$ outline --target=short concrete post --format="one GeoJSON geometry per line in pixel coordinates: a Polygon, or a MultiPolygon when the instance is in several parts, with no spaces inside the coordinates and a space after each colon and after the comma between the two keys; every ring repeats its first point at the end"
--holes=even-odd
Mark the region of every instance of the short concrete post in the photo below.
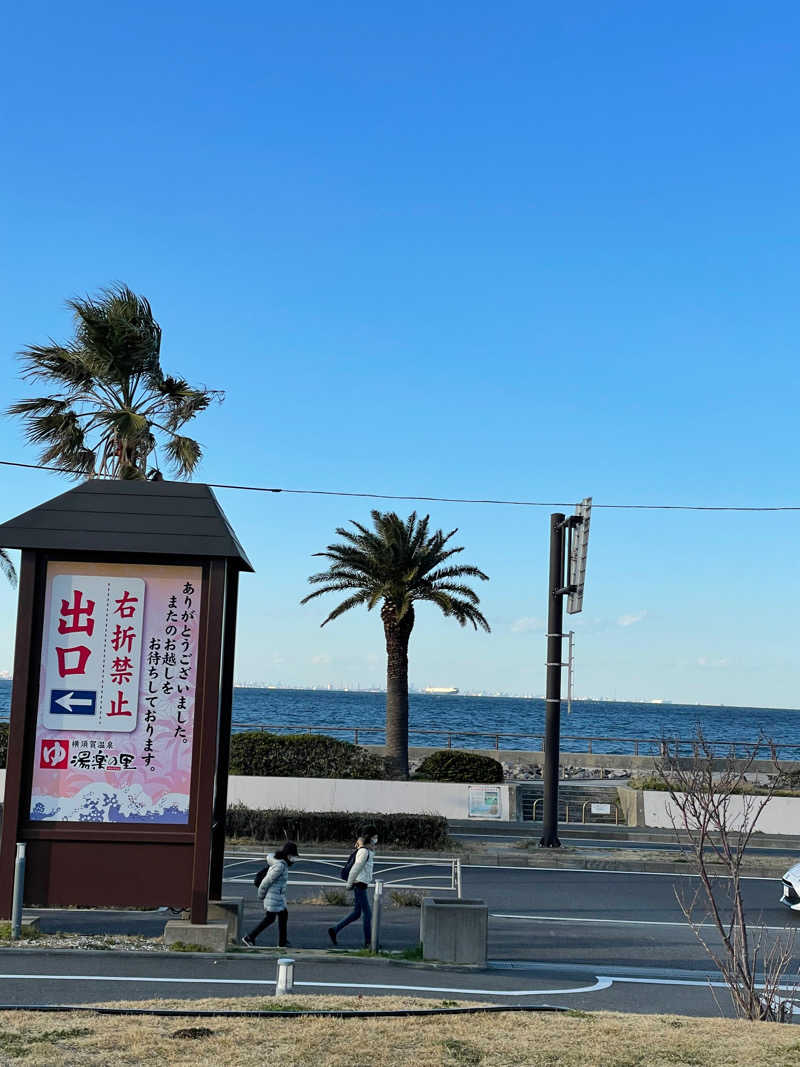
{"type": "Polygon", "coordinates": [[[275,996],[282,996],[290,994],[293,992],[294,959],[288,958],[279,958],[277,962],[277,975],[275,996]]]}
{"type": "Polygon", "coordinates": [[[380,928],[382,913],[383,882],[376,879],[374,888],[373,905],[372,925],[371,932],[371,951],[376,954],[380,948],[380,928]]]}
{"type": "Polygon", "coordinates": [[[456,887],[457,899],[462,899],[462,876],[461,859],[457,857],[455,861],[456,867],[456,887]]]}
{"type": "Polygon", "coordinates": [[[15,865],[11,925],[11,940],[19,940],[21,935],[26,856],[26,843],[17,843],[15,865]]]}
{"type": "Polygon", "coordinates": [[[423,959],[450,963],[485,966],[487,957],[488,925],[488,907],[484,901],[464,899],[457,900],[427,897],[422,902],[420,926],[420,937],[423,947],[423,959]]]}

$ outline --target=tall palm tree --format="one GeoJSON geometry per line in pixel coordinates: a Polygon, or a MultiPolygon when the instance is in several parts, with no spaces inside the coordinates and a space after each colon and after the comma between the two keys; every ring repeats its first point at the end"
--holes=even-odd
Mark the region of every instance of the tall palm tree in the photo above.
{"type": "Polygon", "coordinates": [[[24,380],[45,382],[52,388],[50,395],[20,401],[11,405],[6,413],[23,418],[27,440],[41,448],[40,459],[43,464],[55,464],[80,476],[128,479],[159,477],[157,448],[162,447],[168,463],[179,477],[189,477],[202,456],[200,444],[178,431],[213,401],[224,398],[220,391],[191,387],[185,379],[165,375],[160,364],[161,329],[147,300],[121,284],[101,291],[97,297],[75,298],[66,302],[75,315],[75,337],[64,344],[32,345],[20,351],[24,380]],[[155,466],[147,471],[152,456],[155,466]]]}
{"type": "Polygon", "coordinates": [[[349,594],[322,622],[322,626],[356,606],[365,604],[370,611],[380,602],[387,654],[386,735],[388,769],[397,777],[408,778],[408,644],[415,620],[415,601],[430,601],[463,626],[469,623],[490,632],[489,624],[478,609],[479,599],[474,590],[459,580],[467,576],[488,580],[488,576],[475,567],[467,565],[444,565],[449,558],[463,551],[462,547],[445,547],[457,530],[444,534],[440,529],[429,535],[429,515],[419,520],[413,512],[405,522],[394,513],[372,510],[374,531],[351,519],[355,531],[337,527],[336,534],[344,539],[344,543],[329,545],[325,551],[314,554],[332,561],[328,570],[309,577],[308,582],[322,586],[301,600],[303,604],[324,593],[345,591],[349,594]]]}

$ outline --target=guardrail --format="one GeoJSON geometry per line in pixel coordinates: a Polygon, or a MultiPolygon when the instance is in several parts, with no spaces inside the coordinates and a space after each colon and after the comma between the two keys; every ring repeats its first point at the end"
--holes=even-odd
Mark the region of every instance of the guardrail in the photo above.
{"type": "MultiPolygon", "coordinates": [[[[582,802],[573,803],[567,802],[564,805],[564,817],[563,821],[566,825],[570,823],[570,809],[576,809],[580,803],[581,809],[581,816],[580,820],[573,820],[573,824],[584,824],[584,825],[592,824],[591,818],[587,824],[586,811],[588,805],[595,805],[609,808],[608,812],[601,813],[610,815],[613,808],[614,820],[614,825],[619,825],[620,819],[620,808],[618,803],[614,802],[606,802],[601,805],[597,802],[592,800],[587,800],[582,802]]],[[[543,798],[539,797],[534,799],[533,804],[531,821],[537,821],[537,809],[540,804],[543,804],[543,798]]]]}
{"type": "MultiPolygon", "coordinates": [[[[380,880],[385,888],[443,892],[453,891],[459,900],[462,895],[461,858],[393,857],[374,859],[374,881],[380,880]],[[412,870],[416,868],[441,868],[442,874],[425,874],[397,876],[396,872],[412,870]]],[[[344,882],[339,875],[348,855],[316,853],[312,856],[304,856],[292,865],[291,886],[300,886],[344,888],[344,882]]],[[[236,853],[243,858],[225,862],[226,871],[238,863],[250,863],[253,859],[263,862],[264,852],[236,853]]],[[[225,881],[252,885],[252,876],[232,877],[226,874],[225,881]]]]}
{"type": "MultiPolygon", "coordinates": [[[[561,734],[562,752],[610,755],[656,756],[663,759],[667,754],[698,757],[701,753],[699,743],[695,739],[613,737],[597,735],[571,735],[561,734]]],[[[524,741],[536,741],[538,746],[527,751],[543,751],[544,733],[525,733],[495,732],[441,729],[409,728],[409,739],[416,737],[445,739],[447,748],[452,748],[454,739],[458,741],[470,738],[470,742],[459,747],[502,750],[526,748],[515,742],[524,741]],[[481,743],[474,743],[472,739],[479,739],[481,743]]],[[[386,727],[357,725],[244,723],[236,721],[232,725],[233,732],[256,730],[278,733],[319,733],[351,740],[356,744],[384,744],[386,727]]],[[[705,747],[717,758],[733,758],[754,755],[770,759],[773,753],[769,745],[746,741],[706,740],[705,747]]],[[[783,758],[800,759],[800,744],[781,743],[775,746],[775,753],[791,753],[783,758]]]]}

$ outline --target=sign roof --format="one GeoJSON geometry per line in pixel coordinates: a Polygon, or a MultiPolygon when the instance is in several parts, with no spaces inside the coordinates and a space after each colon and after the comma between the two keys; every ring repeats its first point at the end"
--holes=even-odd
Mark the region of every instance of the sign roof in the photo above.
{"type": "Polygon", "coordinates": [[[163,481],[90,479],[70,490],[0,525],[0,545],[6,548],[73,551],[105,553],[110,552],[203,558],[225,558],[234,562],[241,571],[254,570],[210,487],[206,484],[163,481]]]}

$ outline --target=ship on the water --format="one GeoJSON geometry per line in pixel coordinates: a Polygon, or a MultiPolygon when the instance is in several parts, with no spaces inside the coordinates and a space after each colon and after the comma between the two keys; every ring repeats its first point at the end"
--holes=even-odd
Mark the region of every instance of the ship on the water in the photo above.
{"type": "Polygon", "coordinates": [[[458,687],[426,687],[421,691],[425,694],[430,695],[451,695],[460,693],[458,687]]]}

